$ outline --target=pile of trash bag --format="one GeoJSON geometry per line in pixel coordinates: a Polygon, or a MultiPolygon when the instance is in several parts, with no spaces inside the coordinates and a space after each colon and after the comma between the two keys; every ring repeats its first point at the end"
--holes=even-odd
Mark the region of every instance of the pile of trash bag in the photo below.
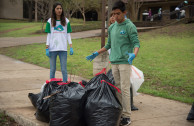
{"type": "Polygon", "coordinates": [[[193,121],[194,119],[194,102],[193,102],[190,112],[188,113],[187,120],[189,121],[193,121]]]}
{"type": "Polygon", "coordinates": [[[118,126],[121,116],[122,111],[122,107],[118,99],[117,99],[115,91],[121,92],[120,91],[120,89],[119,89],[113,85],[111,83],[107,76],[105,74],[101,74],[91,79],[86,86],[86,89],[88,92],[87,100],[86,100],[84,112],[87,126],[118,126]]]}
{"type": "Polygon", "coordinates": [[[44,84],[43,90],[38,100],[37,101],[36,105],[37,110],[35,114],[37,120],[45,122],[49,122],[50,120],[49,104],[50,100],[49,98],[45,99],[43,98],[50,95],[58,91],[60,91],[60,89],[62,86],[57,83],[62,82],[60,79],[51,79],[51,81],[46,83],[47,84],[44,84]]]}
{"type": "Polygon", "coordinates": [[[39,98],[41,94],[41,93],[36,94],[32,93],[30,93],[29,92],[28,97],[30,100],[33,106],[36,108],[36,103],[39,98]]]}
{"type": "Polygon", "coordinates": [[[114,86],[105,74],[99,74],[91,79],[89,82],[83,80],[79,83],[73,82],[64,83],[61,79],[52,79],[42,86],[41,92],[37,94],[29,93],[29,98],[33,105],[36,109],[36,114],[35,112],[36,119],[45,122],[49,123],[50,126],[78,126],[117,126],[119,123],[122,111],[122,107],[119,101],[116,96],[116,91],[120,92],[120,89],[114,86]]]}
{"type": "Polygon", "coordinates": [[[79,126],[84,126],[83,115],[83,103],[85,98],[86,92],[84,88],[79,84],[75,82],[70,82],[70,83],[66,85],[61,87],[61,92],[57,94],[50,98],[49,106],[50,118],[50,125],[53,126],[79,126]]]}

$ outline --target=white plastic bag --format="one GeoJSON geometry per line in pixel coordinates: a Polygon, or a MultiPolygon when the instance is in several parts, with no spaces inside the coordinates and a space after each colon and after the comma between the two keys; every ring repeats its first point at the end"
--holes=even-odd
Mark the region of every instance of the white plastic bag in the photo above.
{"type": "Polygon", "coordinates": [[[138,95],[138,93],[137,92],[140,87],[144,81],[144,77],[143,72],[134,66],[132,64],[131,70],[132,68],[131,77],[130,75],[130,80],[132,85],[133,95],[134,96],[138,95]]]}

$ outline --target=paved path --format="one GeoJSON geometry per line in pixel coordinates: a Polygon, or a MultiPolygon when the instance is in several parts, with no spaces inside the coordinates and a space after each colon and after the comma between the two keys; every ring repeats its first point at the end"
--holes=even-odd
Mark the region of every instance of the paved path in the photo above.
{"type": "MultiPolygon", "coordinates": [[[[3,47],[8,47],[12,46],[23,45],[35,43],[45,43],[46,41],[46,37],[48,36],[44,35],[43,36],[27,37],[0,37],[0,48],[3,47]]],[[[99,29],[97,30],[92,30],[88,32],[89,31],[87,31],[72,33],[71,34],[72,39],[85,38],[89,37],[100,36],[100,34],[101,30],[99,29]]]]}
{"type": "MultiPolygon", "coordinates": [[[[35,110],[30,102],[28,98],[28,93],[39,93],[41,86],[49,77],[49,69],[44,68],[34,65],[22,62],[8,57],[0,54],[0,111],[5,111],[9,116],[13,117],[16,121],[25,126],[48,126],[48,124],[36,120],[34,114],[35,110]]],[[[134,97],[134,102],[135,106],[139,108],[139,110],[132,113],[132,122],[131,126],[194,126],[194,123],[186,121],[187,114],[190,111],[191,105],[186,104],[175,101],[143,94],[134,97]]],[[[17,42],[9,45],[10,41],[4,42],[1,41],[5,38],[0,38],[1,47],[11,46],[15,46],[17,42]]],[[[72,81],[78,82],[85,78],[75,76],[72,81]]],[[[36,41],[31,38],[25,38],[26,42],[31,42],[36,41]]],[[[57,71],[56,76],[60,78],[62,73],[57,71]]],[[[83,34],[90,34],[93,32],[90,31],[83,34]]],[[[27,43],[22,43],[25,44],[27,43]]]]}
{"type": "MultiPolygon", "coordinates": [[[[35,43],[45,43],[46,41],[46,35],[42,35],[44,36],[27,37],[0,37],[0,48],[3,47],[7,47],[14,46],[23,45],[35,43]]],[[[72,39],[85,38],[99,36],[101,35],[101,29],[96,29],[98,30],[93,30],[80,32],[72,33],[71,34],[72,39]]],[[[144,31],[158,28],[156,27],[137,27],[138,31],[144,31]]]]}

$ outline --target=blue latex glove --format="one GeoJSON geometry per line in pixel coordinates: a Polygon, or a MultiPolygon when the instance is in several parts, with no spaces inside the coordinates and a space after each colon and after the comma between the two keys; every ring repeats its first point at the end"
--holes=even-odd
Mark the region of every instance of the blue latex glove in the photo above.
{"type": "Polygon", "coordinates": [[[98,52],[94,52],[93,54],[86,57],[86,59],[92,61],[95,57],[99,55],[99,53],[98,52]]]}
{"type": "Polygon", "coordinates": [[[129,56],[128,61],[131,66],[132,64],[132,62],[135,57],[135,54],[133,53],[127,53],[129,56]]]}
{"type": "Polygon", "coordinates": [[[70,48],[70,55],[73,55],[73,48],[70,48]]]}
{"type": "Polygon", "coordinates": [[[47,48],[46,51],[46,56],[50,57],[49,48],[47,48]]]}

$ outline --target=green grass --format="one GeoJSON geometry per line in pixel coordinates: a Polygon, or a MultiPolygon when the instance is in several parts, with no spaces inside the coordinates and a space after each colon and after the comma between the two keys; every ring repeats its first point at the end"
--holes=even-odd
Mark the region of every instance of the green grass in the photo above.
{"type": "MultiPolygon", "coordinates": [[[[42,26],[41,22],[30,22],[22,20],[8,20],[0,19],[0,37],[26,37],[35,36],[46,35],[45,33],[41,33],[42,26]]],[[[101,21],[88,21],[84,24],[82,19],[72,19],[74,18],[70,19],[72,30],[73,28],[73,32],[83,31],[88,30],[98,29],[101,28],[101,21]]],[[[46,22],[44,25],[44,30],[45,28],[46,22]]]]}
{"type": "Polygon", "coordinates": [[[134,64],[136,66],[144,72],[145,82],[142,86],[139,91],[145,93],[166,98],[172,99],[187,103],[194,103],[194,77],[193,79],[194,73],[194,38],[193,33],[194,35],[194,24],[179,24],[181,25],[176,25],[152,31],[146,33],[142,33],[140,36],[141,42],[141,46],[140,51],[137,58],[135,59],[134,64]]]}
{"type": "MultiPolygon", "coordinates": [[[[179,101],[190,104],[194,102],[194,51],[194,32],[193,28],[194,24],[189,25],[169,27],[148,32],[144,33],[140,33],[139,37],[141,42],[141,47],[138,55],[133,62],[135,66],[144,72],[145,80],[139,91],[140,92],[171,99],[179,101]],[[173,30],[177,28],[181,29],[182,27],[182,32],[177,32],[173,30]],[[185,26],[190,29],[184,29],[185,26]]],[[[73,40],[73,45],[75,54],[72,56],[68,55],[68,61],[67,65],[69,73],[75,74],[89,79],[92,78],[92,63],[85,60],[86,56],[99,49],[100,49],[100,38],[96,37],[97,38],[90,38],[73,40]]],[[[49,61],[45,54],[45,44],[31,44],[33,45],[19,46],[18,47],[2,48],[0,49],[0,53],[23,61],[38,65],[44,67],[49,68],[49,61]]],[[[59,59],[57,65],[57,70],[60,70],[60,66],[59,59]]]]}
{"type": "Polygon", "coordinates": [[[41,22],[30,22],[22,20],[8,20],[0,19],[0,37],[26,37],[33,36],[44,35],[39,33],[37,35],[36,32],[39,32],[41,29],[41,22]]]}
{"type": "Polygon", "coordinates": [[[188,103],[192,103],[194,99],[194,81],[193,77],[194,73],[194,52],[193,54],[194,46],[194,42],[193,44],[194,37],[188,38],[167,37],[163,36],[159,36],[152,39],[151,39],[142,44],[142,47],[138,55],[138,58],[135,60],[134,65],[138,66],[144,73],[146,81],[145,82],[141,88],[140,91],[145,93],[152,94],[156,96],[159,96],[176,100],[188,103]]]}

